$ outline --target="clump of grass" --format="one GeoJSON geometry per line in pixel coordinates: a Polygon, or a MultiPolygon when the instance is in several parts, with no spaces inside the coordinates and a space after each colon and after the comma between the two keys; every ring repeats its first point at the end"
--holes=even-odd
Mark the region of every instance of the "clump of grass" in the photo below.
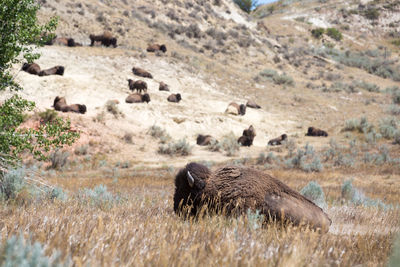
{"type": "Polygon", "coordinates": [[[163,144],[164,144],[170,140],[171,140],[171,136],[166,132],[166,130],[161,128],[161,127],[154,125],[150,127],[147,132],[149,134],[153,137],[157,139],[163,144]]]}
{"type": "Polygon", "coordinates": [[[123,137],[123,139],[126,143],[131,144],[133,143],[133,133],[129,132],[126,132],[123,137]]]}
{"type": "Polygon", "coordinates": [[[323,166],[318,155],[315,153],[314,149],[311,145],[307,144],[306,144],[304,148],[305,149],[298,149],[296,154],[292,157],[286,160],[285,164],[287,168],[295,168],[300,169],[307,172],[318,172],[322,171],[323,167],[323,166]]]}
{"type": "Polygon", "coordinates": [[[345,123],[345,127],[341,130],[344,131],[357,131],[360,133],[367,133],[371,132],[374,127],[373,125],[369,123],[366,117],[362,117],[359,119],[355,119],[347,120],[345,123]]]}
{"type": "Polygon", "coordinates": [[[227,156],[233,156],[238,152],[240,148],[240,144],[237,141],[237,139],[233,133],[234,132],[232,132],[228,134],[224,136],[223,136],[220,142],[214,141],[213,140],[209,146],[208,144],[208,149],[211,151],[223,151],[225,152],[227,156]]]}
{"type": "Polygon", "coordinates": [[[76,156],[77,155],[87,155],[89,146],[87,145],[89,144],[84,144],[86,145],[83,145],[79,147],[75,148],[74,152],[76,156]]]}
{"type": "Polygon", "coordinates": [[[379,123],[379,131],[383,138],[390,139],[394,138],[399,131],[398,129],[399,121],[395,118],[391,117],[388,117],[381,119],[379,123]]]}
{"type": "Polygon", "coordinates": [[[123,119],[125,116],[125,114],[121,111],[119,109],[115,101],[111,100],[110,100],[106,102],[105,107],[107,111],[108,112],[110,113],[116,118],[122,117],[123,119]]]}
{"type": "Polygon", "coordinates": [[[315,181],[310,181],[305,187],[300,190],[300,193],[307,198],[312,201],[318,206],[321,208],[326,208],[325,195],[320,185],[315,181]]]}
{"type": "Polygon", "coordinates": [[[15,199],[20,192],[26,187],[25,176],[25,168],[20,168],[18,169],[14,169],[7,172],[0,175],[0,199],[4,200],[15,199]]]}
{"type": "Polygon", "coordinates": [[[32,244],[30,240],[25,240],[21,233],[18,237],[14,235],[10,238],[0,245],[0,265],[3,266],[63,266],[69,266],[69,263],[63,263],[61,260],[61,254],[57,252],[54,252],[48,257],[45,249],[38,241],[32,244]]]}
{"type": "Polygon", "coordinates": [[[396,86],[391,86],[393,87],[389,87],[385,89],[386,92],[391,95],[393,103],[396,104],[400,104],[400,87],[396,86]]]}
{"type": "Polygon", "coordinates": [[[343,37],[341,33],[338,29],[334,28],[327,28],[326,30],[326,34],[333,39],[337,41],[339,41],[343,39],[343,37]]]}
{"type": "Polygon", "coordinates": [[[110,192],[107,190],[107,186],[100,184],[92,189],[84,188],[83,190],[79,190],[77,197],[77,198],[81,203],[95,207],[103,209],[108,209],[121,202],[122,201],[121,197],[117,196],[115,196],[110,192]]]}
{"type": "Polygon", "coordinates": [[[323,35],[325,33],[325,29],[323,28],[317,28],[312,30],[311,29],[311,33],[314,38],[320,39],[323,35]]]}
{"type": "Polygon", "coordinates": [[[58,117],[57,111],[56,111],[53,109],[46,109],[46,111],[41,112],[38,114],[40,119],[42,123],[46,124],[46,123],[55,121],[58,117]]]}
{"type": "Polygon", "coordinates": [[[277,71],[269,69],[265,69],[259,73],[255,78],[256,81],[260,79],[266,79],[274,82],[275,84],[280,85],[287,85],[292,86],[294,85],[294,81],[292,77],[284,73],[283,74],[279,74],[277,71]]]}
{"type": "Polygon", "coordinates": [[[396,116],[400,115],[400,107],[396,105],[393,104],[388,107],[387,112],[391,114],[392,115],[396,115],[396,116]]]}
{"type": "Polygon", "coordinates": [[[170,143],[166,144],[161,144],[158,149],[158,153],[162,154],[166,154],[171,156],[178,155],[182,156],[186,156],[191,154],[192,146],[185,140],[187,139],[182,139],[175,142],[170,143]]]}
{"type": "Polygon", "coordinates": [[[55,149],[57,150],[52,153],[51,152],[50,158],[51,164],[50,168],[53,169],[62,169],[68,162],[69,153],[67,151],[63,151],[59,149],[55,149]]]}
{"type": "Polygon", "coordinates": [[[251,209],[248,209],[246,214],[247,219],[247,223],[250,230],[257,230],[261,228],[265,220],[265,215],[261,214],[262,213],[258,210],[257,209],[254,213],[251,209]]]}

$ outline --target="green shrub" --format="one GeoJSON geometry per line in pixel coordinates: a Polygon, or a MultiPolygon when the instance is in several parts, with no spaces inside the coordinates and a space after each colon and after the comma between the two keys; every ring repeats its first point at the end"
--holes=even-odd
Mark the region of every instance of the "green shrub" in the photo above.
{"type": "Polygon", "coordinates": [[[26,172],[24,168],[20,168],[18,169],[14,169],[8,171],[8,172],[0,174],[0,199],[7,200],[11,199],[15,199],[19,192],[21,192],[26,186],[25,178],[25,174],[26,172]]]}
{"type": "Polygon", "coordinates": [[[368,122],[367,118],[365,117],[361,117],[359,120],[355,119],[347,120],[345,123],[345,127],[341,130],[344,131],[357,131],[360,133],[367,133],[371,132],[374,126],[368,122]]]}
{"type": "Polygon", "coordinates": [[[244,11],[248,13],[249,13],[258,5],[258,1],[256,0],[234,0],[234,4],[235,3],[244,11]]]}
{"type": "Polygon", "coordinates": [[[84,188],[83,190],[79,190],[78,193],[77,197],[78,199],[81,203],[90,205],[90,206],[99,208],[103,209],[107,209],[112,207],[116,204],[120,203],[122,201],[121,197],[117,196],[115,196],[111,193],[108,191],[106,186],[101,184],[92,189],[84,188]]]}
{"type": "Polygon", "coordinates": [[[398,233],[396,238],[394,239],[392,248],[392,252],[389,258],[388,263],[388,267],[398,267],[400,264],[400,233],[398,233]]]}
{"type": "Polygon", "coordinates": [[[341,33],[338,29],[334,28],[327,28],[326,30],[326,34],[330,37],[337,41],[339,41],[343,39],[343,37],[341,33]]]}
{"type": "Polygon", "coordinates": [[[304,149],[298,149],[296,154],[292,157],[287,159],[285,162],[286,167],[289,168],[295,168],[300,169],[307,172],[318,172],[322,171],[323,167],[323,166],[318,155],[316,155],[313,147],[307,143],[304,147],[304,149]]]}
{"type": "Polygon", "coordinates": [[[396,46],[400,47],[400,39],[394,39],[396,40],[392,40],[391,43],[396,46]]]}
{"type": "Polygon", "coordinates": [[[396,134],[398,131],[398,127],[399,121],[396,119],[392,117],[388,117],[380,120],[379,125],[379,131],[382,136],[387,139],[389,139],[394,138],[396,134]]]}
{"type": "Polygon", "coordinates": [[[51,152],[50,158],[51,164],[50,168],[55,169],[61,169],[67,164],[68,160],[69,154],[67,151],[63,151],[59,149],[57,149],[57,150],[52,153],[51,152]]]}
{"type": "Polygon", "coordinates": [[[115,101],[111,100],[110,100],[106,102],[105,106],[107,111],[112,114],[116,118],[122,117],[123,119],[125,116],[125,114],[121,111],[119,109],[115,101]]]}
{"type": "Polygon", "coordinates": [[[305,187],[300,190],[300,194],[301,194],[310,200],[315,204],[321,208],[325,208],[326,207],[325,196],[323,191],[320,185],[315,181],[310,181],[305,187]]]}
{"type": "Polygon", "coordinates": [[[58,112],[53,109],[46,109],[46,111],[42,112],[41,112],[38,114],[40,119],[41,119],[41,122],[45,124],[49,122],[54,122],[58,117],[58,112]]]}
{"type": "Polygon", "coordinates": [[[260,79],[266,79],[274,82],[275,84],[280,85],[287,85],[292,86],[294,85],[294,81],[293,78],[284,73],[280,75],[277,71],[270,69],[265,69],[259,73],[255,78],[256,81],[260,79]]]}
{"type": "Polygon", "coordinates": [[[161,144],[158,149],[158,153],[162,154],[166,154],[171,156],[175,155],[186,156],[191,154],[192,146],[190,146],[186,139],[182,139],[175,142],[171,142],[167,144],[161,144]]]}
{"type": "Polygon", "coordinates": [[[391,86],[393,87],[389,87],[385,89],[386,93],[390,94],[392,96],[392,100],[394,104],[400,104],[400,87],[396,86],[391,86]]]}
{"type": "Polygon", "coordinates": [[[359,190],[352,185],[352,180],[346,180],[343,184],[341,190],[341,194],[343,199],[347,201],[349,203],[355,205],[360,205],[368,207],[374,207],[384,209],[392,209],[393,207],[392,205],[386,204],[380,200],[379,199],[377,200],[371,199],[367,197],[359,190]]]}
{"type": "Polygon", "coordinates": [[[252,230],[256,230],[261,228],[265,220],[265,215],[261,214],[262,213],[258,210],[257,210],[254,212],[251,211],[251,209],[248,209],[247,212],[247,219],[248,227],[252,230]]]}
{"type": "Polygon", "coordinates": [[[363,16],[370,20],[377,20],[379,18],[380,14],[378,9],[376,8],[370,7],[372,8],[369,8],[363,12],[362,13],[363,16]]]}
{"type": "Polygon", "coordinates": [[[159,139],[160,143],[164,144],[170,140],[171,140],[171,136],[166,132],[166,130],[161,128],[161,127],[154,125],[150,127],[147,133],[151,135],[153,137],[159,139]]]}
{"type": "Polygon", "coordinates": [[[39,266],[43,267],[58,266],[69,266],[69,264],[61,262],[61,254],[57,252],[53,252],[50,257],[46,256],[45,248],[41,244],[36,241],[33,245],[30,240],[25,240],[21,233],[19,237],[13,236],[0,245],[0,266],[39,266]]]}
{"type": "Polygon", "coordinates": [[[317,29],[313,29],[311,32],[312,36],[315,38],[320,39],[325,32],[325,29],[323,28],[315,28],[317,29]]]}

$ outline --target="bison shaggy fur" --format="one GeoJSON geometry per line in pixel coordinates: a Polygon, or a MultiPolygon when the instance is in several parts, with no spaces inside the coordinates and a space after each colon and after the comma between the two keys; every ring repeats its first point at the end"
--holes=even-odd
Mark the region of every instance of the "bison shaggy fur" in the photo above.
{"type": "Polygon", "coordinates": [[[162,45],[156,44],[152,44],[154,45],[149,45],[146,50],[148,51],[146,52],[151,52],[162,51],[164,54],[167,50],[167,49],[165,45],[163,43],[162,45]]]}
{"type": "Polygon", "coordinates": [[[153,78],[152,74],[145,70],[140,68],[133,67],[132,70],[133,74],[134,74],[141,77],[148,78],[153,78]]]}
{"type": "Polygon", "coordinates": [[[65,68],[62,66],[57,66],[44,70],[40,71],[38,75],[40,76],[57,75],[63,75],[64,73],[65,68]]]}
{"type": "Polygon", "coordinates": [[[260,109],[262,107],[260,106],[255,102],[251,100],[248,100],[246,104],[247,107],[256,109],[260,109]]]}
{"type": "Polygon", "coordinates": [[[109,47],[111,44],[114,48],[117,47],[117,40],[115,37],[114,38],[110,32],[107,31],[100,35],[96,35],[90,34],[89,37],[91,41],[90,47],[91,45],[92,47],[95,43],[96,42],[101,42],[101,44],[107,47],[109,47]]]}
{"type": "Polygon", "coordinates": [[[307,131],[306,136],[322,136],[327,137],[328,135],[329,134],[325,131],[314,127],[309,127],[308,129],[308,133],[307,131]]]}
{"type": "Polygon", "coordinates": [[[73,112],[78,113],[85,114],[87,110],[86,105],[81,104],[77,104],[67,105],[67,103],[65,97],[61,97],[57,96],[54,100],[53,106],[55,110],[65,112],[73,112]]]}
{"type": "Polygon", "coordinates": [[[285,134],[280,135],[282,136],[269,140],[268,145],[274,146],[275,145],[281,145],[283,141],[287,140],[287,135],[285,134]]]}
{"type": "Polygon", "coordinates": [[[178,103],[182,99],[180,94],[179,93],[177,94],[172,94],[169,96],[168,96],[167,100],[170,102],[178,103]]]}
{"type": "Polygon", "coordinates": [[[246,111],[246,106],[244,104],[240,104],[240,105],[234,102],[231,102],[228,106],[226,110],[225,109],[225,113],[229,114],[238,115],[245,115],[246,111]]]}
{"type": "Polygon", "coordinates": [[[133,81],[132,79],[128,79],[129,90],[130,89],[132,91],[137,90],[137,92],[141,93],[143,91],[147,92],[147,84],[146,82],[141,80],[133,81]]]}
{"type": "Polygon", "coordinates": [[[273,220],[287,222],[297,225],[307,224],[314,229],[321,229],[325,232],[328,231],[331,221],[325,212],[308,199],[289,187],[279,180],[267,174],[256,169],[236,166],[226,166],[212,172],[206,166],[196,163],[189,163],[182,169],[178,173],[175,178],[174,209],[175,213],[182,215],[198,215],[199,211],[204,207],[209,208],[204,211],[211,211],[233,216],[244,214],[250,210],[253,212],[259,211],[264,217],[266,222],[273,220]]]}
{"type": "Polygon", "coordinates": [[[254,128],[252,125],[248,127],[250,128],[244,130],[241,137],[239,137],[238,142],[239,143],[243,146],[251,146],[253,142],[254,138],[256,135],[256,133],[254,128]]]}
{"type": "Polygon", "coordinates": [[[145,102],[147,103],[151,101],[150,98],[149,94],[146,94],[148,93],[141,95],[143,94],[133,93],[135,94],[131,94],[126,98],[125,102],[128,103],[141,103],[145,102]]]}
{"type": "Polygon", "coordinates": [[[210,145],[211,143],[216,141],[217,140],[210,135],[204,135],[200,134],[197,136],[196,143],[197,145],[204,146],[210,145]]]}
{"type": "Polygon", "coordinates": [[[24,63],[22,67],[22,70],[31,74],[38,75],[39,75],[39,74],[41,70],[39,65],[35,63],[24,63]]]}
{"type": "Polygon", "coordinates": [[[169,86],[163,82],[160,82],[159,87],[159,91],[170,91],[169,86]]]}

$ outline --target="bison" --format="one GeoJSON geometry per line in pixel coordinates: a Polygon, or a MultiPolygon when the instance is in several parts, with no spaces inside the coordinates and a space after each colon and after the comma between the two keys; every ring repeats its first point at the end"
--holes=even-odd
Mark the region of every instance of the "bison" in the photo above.
{"type": "Polygon", "coordinates": [[[67,103],[65,97],[61,97],[57,96],[54,100],[53,106],[55,110],[65,112],[73,112],[78,113],[85,114],[87,110],[86,105],[78,104],[67,105],[67,103]]]}
{"type": "Polygon", "coordinates": [[[252,100],[248,100],[246,104],[247,107],[256,109],[260,109],[261,107],[253,101],[252,100]]]}
{"type": "Polygon", "coordinates": [[[38,75],[40,76],[57,75],[63,75],[64,73],[65,68],[62,66],[57,66],[44,70],[40,71],[38,75]]]}
{"type": "Polygon", "coordinates": [[[170,102],[179,103],[180,100],[181,102],[182,97],[181,99],[181,94],[177,93],[179,94],[172,94],[169,96],[168,96],[167,100],[170,102]]]}
{"type": "Polygon", "coordinates": [[[134,67],[133,66],[132,71],[133,73],[138,76],[146,78],[153,78],[153,76],[147,71],[143,69],[134,67]]]}
{"type": "Polygon", "coordinates": [[[228,106],[226,110],[225,109],[225,113],[229,114],[238,115],[245,115],[246,111],[246,106],[243,104],[240,105],[234,102],[231,102],[228,106]]]}
{"type": "Polygon", "coordinates": [[[325,131],[314,127],[309,127],[308,129],[308,133],[307,131],[306,136],[322,136],[327,137],[328,135],[329,134],[325,131]]]}
{"type": "Polygon", "coordinates": [[[214,138],[210,135],[204,135],[200,134],[197,136],[196,143],[197,145],[204,146],[210,145],[211,143],[216,142],[216,139],[214,138]]]}
{"type": "Polygon", "coordinates": [[[90,34],[89,37],[91,41],[90,47],[91,46],[93,46],[95,42],[101,42],[101,44],[107,47],[111,46],[112,44],[114,48],[117,47],[117,39],[114,37],[113,37],[111,33],[107,31],[106,31],[101,35],[96,35],[90,34]]]}
{"type": "Polygon", "coordinates": [[[129,90],[130,89],[132,91],[137,90],[137,92],[141,93],[142,91],[147,92],[147,84],[146,82],[141,80],[133,81],[132,79],[128,79],[129,90]]]}
{"type": "Polygon", "coordinates": [[[185,217],[199,215],[201,211],[210,211],[231,216],[236,216],[247,213],[248,211],[259,212],[264,216],[264,222],[273,221],[279,221],[292,223],[294,225],[300,225],[307,224],[315,230],[320,229],[324,232],[327,232],[331,223],[330,219],[324,211],[308,199],[289,187],[279,180],[261,171],[251,168],[235,166],[226,166],[216,170],[213,172],[203,165],[193,162],[188,164],[178,172],[175,178],[175,190],[173,199],[174,203],[174,212],[185,217]]]}
{"type": "Polygon", "coordinates": [[[154,45],[149,45],[146,50],[148,51],[146,52],[153,52],[162,51],[164,54],[167,50],[167,49],[165,45],[163,43],[162,45],[156,44],[152,44],[154,45]]]}
{"type": "Polygon", "coordinates": [[[248,127],[250,128],[244,130],[241,137],[238,139],[238,143],[239,143],[243,146],[248,146],[250,147],[252,145],[254,138],[256,135],[256,133],[254,128],[252,125],[248,127]]]}
{"type": "Polygon", "coordinates": [[[286,141],[287,139],[287,135],[285,134],[280,135],[282,136],[269,140],[268,145],[274,146],[275,145],[281,145],[283,141],[286,141]]]}
{"type": "Polygon", "coordinates": [[[141,95],[143,94],[133,93],[135,94],[131,94],[126,98],[125,102],[128,103],[141,103],[146,102],[146,103],[150,102],[150,97],[148,93],[141,95]]]}
{"type": "Polygon", "coordinates": [[[39,74],[41,70],[39,65],[35,63],[24,63],[22,67],[22,70],[29,73],[34,75],[38,75],[39,74]]]}
{"type": "Polygon", "coordinates": [[[159,91],[170,91],[169,86],[163,82],[160,82],[159,87],[159,91]]]}

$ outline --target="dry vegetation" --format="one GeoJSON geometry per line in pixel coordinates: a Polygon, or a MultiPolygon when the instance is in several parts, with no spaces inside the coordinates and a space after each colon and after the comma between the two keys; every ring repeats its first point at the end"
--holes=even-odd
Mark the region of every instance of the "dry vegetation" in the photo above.
{"type": "Polygon", "coordinates": [[[400,127],[399,50],[393,40],[400,37],[394,23],[399,21],[399,5],[392,1],[373,1],[370,5],[333,1],[283,1],[257,9],[250,18],[229,1],[188,0],[184,1],[84,1],[61,1],[42,1],[41,19],[56,14],[60,16],[59,36],[70,36],[88,46],[88,34],[111,30],[118,38],[119,48],[84,47],[72,48],[52,46],[41,49],[40,65],[66,64],[66,74],[62,77],[41,78],[18,72],[20,66],[15,67],[17,79],[25,89],[21,94],[38,104],[38,111],[27,121],[28,125],[52,119],[54,112],[47,111],[56,95],[64,95],[72,102],[85,102],[89,109],[85,116],[59,114],[71,119],[74,129],[81,132],[81,139],[71,148],[53,151],[50,162],[39,163],[26,157],[25,162],[37,183],[27,180],[29,186],[20,186],[24,182],[11,183],[10,192],[17,192],[7,200],[0,193],[0,266],[5,242],[14,234],[42,243],[46,256],[54,250],[61,252],[61,261],[68,265],[119,266],[221,266],[381,266],[387,263],[400,227],[400,127]],[[325,193],[326,210],[333,222],[328,234],[273,223],[261,225],[259,214],[250,213],[238,218],[207,216],[198,220],[184,220],[173,213],[174,174],[189,161],[198,161],[213,168],[226,164],[242,164],[266,171],[299,191],[312,181],[316,181],[325,193]],[[132,78],[131,67],[139,65],[154,74],[156,79],[148,81],[151,103],[131,106],[123,102],[129,90],[125,78],[132,78]],[[236,117],[223,114],[228,103],[234,100],[244,104],[247,99],[256,99],[262,110],[247,109],[246,116],[236,117]],[[252,123],[258,133],[251,148],[238,147],[236,139],[252,123]],[[182,93],[183,99],[179,104],[169,105],[163,92],[157,91],[160,80],[170,85],[172,91],[182,93]],[[195,146],[195,139],[198,133],[213,134],[220,142],[206,147],[195,146]],[[147,43],[166,43],[169,52],[155,55],[144,52],[147,43]],[[329,138],[303,137],[309,125],[328,130],[329,138]],[[286,132],[290,141],[279,147],[266,147],[268,140],[286,132]],[[334,29],[314,39],[311,31],[318,28],[334,29]],[[375,9],[379,10],[380,19],[374,19],[375,9]],[[40,183],[59,186],[49,188],[40,183]]]}

